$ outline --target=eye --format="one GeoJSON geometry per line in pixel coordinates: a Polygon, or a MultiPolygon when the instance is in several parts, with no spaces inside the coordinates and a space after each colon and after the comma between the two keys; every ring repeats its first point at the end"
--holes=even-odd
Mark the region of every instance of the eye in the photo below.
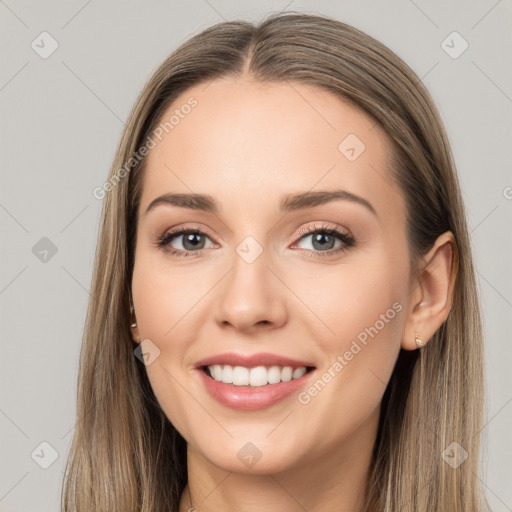
{"type": "Polygon", "coordinates": [[[211,248],[214,244],[212,243],[208,246],[205,240],[211,240],[206,234],[199,230],[194,228],[180,228],[166,232],[157,240],[157,245],[166,251],[177,256],[191,256],[200,254],[203,249],[211,248]]]}
{"type": "Polygon", "coordinates": [[[314,254],[322,256],[335,254],[341,251],[345,251],[354,245],[355,241],[351,235],[337,228],[328,226],[311,226],[299,231],[302,236],[297,245],[303,244],[298,248],[310,251],[314,254]],[[310,248],[304,246],[310,245],[310,248]]]}

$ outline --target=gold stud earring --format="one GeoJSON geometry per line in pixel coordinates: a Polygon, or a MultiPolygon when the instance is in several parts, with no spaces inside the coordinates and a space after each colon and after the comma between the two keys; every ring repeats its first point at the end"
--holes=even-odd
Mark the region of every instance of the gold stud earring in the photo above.
{"type": "MultiPolygon", "coordinates": [[[[140,336],[138,333],[136,337],[134,335],[133,337],[133,333],[132,333],[132,337],[134,340],[135,341],[140,342],[140,336]]],[[[137,323],[135,322],[134,322],[130,324],[132,329],[135,329],[137,327],[137,323]]]]}
{"type": "MultiPolygon", "coordinates": [[[[137,336],[134,336],[132,332],[132,339],[137,342],[140,342],[140,336],[137,332],[137,336]]],[[[132,323],[131,326],[133,328],[134,328],[138,325],[136,323],[132,323]]]]}
{"type": "Polygon", "coordinates": [[[417,347],[420,348],[423,346],[423,342],[419,337],[417,333],[415,333],[415,339],[417,347]]]}
{"type": "MultiPolygon", "coordinates": [[[[130,301],[130,313],[132,317],[135,317],[135,313],[134,306],[131,300],[130,301]]],[[[132,338],[137,342],[140,342],[140,335],[137,335],[137,337],[133,336],[133,332],[132,334],[132,338]]],[[[137,327],[137,323],[138,322],[134,321],[130,324],[132,329],[134,329],[137,327]]]]}

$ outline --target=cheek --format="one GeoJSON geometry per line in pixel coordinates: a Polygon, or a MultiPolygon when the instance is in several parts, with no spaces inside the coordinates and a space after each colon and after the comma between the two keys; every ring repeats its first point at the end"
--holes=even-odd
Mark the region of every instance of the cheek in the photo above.
{"type": "Polygon", "coordinates": [[[179,340],[183,338],[175,334],[187,324],[187,316],[205,293],[206,284],[197,273],[192,271],[192,267],[173,268],[160,253],[150,250],[142,249],[136,256],[132,285],[132,292],[140,335],[153,340],[164,347],[172,342],[173,348],[179,350],[179,340]]]}
{"type": "Polygon", "coordinates": [[[197,265],[175,265],[159,251],[142,246],[137,246],[132,282],[132,293],[139,332],[141,339],[150,339],[160,350],[159,357],[146,367],[147,374],[156,397],[172,423],[181,431],[181,422],[187,421],[187,407],[190,408],[191,393],[193,389],[188,388],[186,384],[190,378],[189,372],[195,360],[190,351],[196,341],[206,337],[201,333],[211,316],[211,308],[205,305],[211,300],[214,286],[223,272],[206,263],[199,271],[197,265]]]}
{"type": "Polygon", "coordinates": [[[311,325],[316,325],[316,339],[325,340],[325,352],[331,352],[333,347],[341,350],[345,342],[356,338],[361,334],[360,338],[364,339],[364,333],[375,325],[382,335],[380,339],[389,338],[396,340],[396,336],[390,336],[400,332],[401,320],[397,310],[403,309],[403,301],[406,296],[408,280],[405,263],[392,256],[381,253],[378,257],[374,255],[333,268],[323,268],[315,272],[301,272],[289,277],[289,281],[293,279],[294,289],[315,316],[311,316],[311,325]],[[327,350],[330,345],[331,350],[327,350]]]}
{"type": "MultiPolygon", "coordinates": [[[[368,412],[378,405],[394,367],[401,345],[406,309],[403,303],[407,293],[408,277],[406,257],[382,251],[378,257],[374,254],[365,261],[340,266],[338,271],[323,274],[317,273],[314,279],[308,280],[302,276],[296,282],[307,303],[315,314],[314,322],[309,323],[311,339],[315,339],[320,353],[324,356],[322,364],[328,386],[338,401],[350,410],[368,412]]],[[[332,410],[330,414],[338,414],[332,410]]]]}
{"type": "Polygon", "coordinates": [[[150,339],[158,348],[159,354],[146,369],[147,375],[156,398],[171,423],[186,437],[186,433],[190,431],[189,418],[186,405],[190,403],[190,396],[184,387],[183,362],[186,355],[187,339],[182,330],[187,323],[187,313],[198,299],[194,297],[201,292],[193,286],[183,287],[192,282],[176,272],[169,272],[148,252],[141,251],[136,256],[132,285],[132,291],[139,332],[142,339],[150,339]]]}
{"type": "Polygon", "coordinates": [[[389,268],[376,267],[378,268],[366,268],[358,275],[354,272],[344,280],[348,291],[340,298],[337,316],[338,321],[337,326],[339,332],[344,336],[364,342],[366,333],[372,332],[375,337],[379,336],[381,343],[391,343],[395,340],[392,335],[396,331],[397,319],[396,314],[398,309],[403,309],[400,303],[402,295],[400,283],[393,279],[389,268]],[[392,306],[398,302],[398,306],[392,306]]]}

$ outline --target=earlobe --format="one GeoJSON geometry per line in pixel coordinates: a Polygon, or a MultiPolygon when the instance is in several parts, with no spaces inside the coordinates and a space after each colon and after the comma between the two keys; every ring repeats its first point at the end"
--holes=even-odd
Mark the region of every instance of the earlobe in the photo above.
{"type": "Polygon", "coordinates": [[[133,341],[140,343],[140,337],[136,320],[134,308],[132,304],[130,306],[130,325],[132,336],[133,341]]]}
{"type": "Polygon", "coordinates": [[[454,288],[458,267],[458,255],[456,243],[452,233],[448,231],[439,236],[434,245],[422,260],[419,281],[414,282],[415,292],[411,294],[413,300],[410,306],[410,313],[405,327],[402,347],[406,350],[412,350],[426,345],[428,341],[435,333],[447,318],[451,308],[454,288]]]}
{"type": "Polygon", "coordinates": [[[138,333],[137,323],[132,323],[131,326],[132,338],[135,342],[139,343],[140,341],[140,336],[138,333]]]}

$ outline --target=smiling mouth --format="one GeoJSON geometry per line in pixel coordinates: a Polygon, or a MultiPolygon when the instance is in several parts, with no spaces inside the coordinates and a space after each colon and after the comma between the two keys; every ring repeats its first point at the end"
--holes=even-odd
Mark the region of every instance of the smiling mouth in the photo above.
{"type": "Polygon", "coordinates": [[[249,368],[241,366],[221,365],[213,365],[209,366],[202,366],[201,369],[209,378],[223,384],[239,387],[255,387],[272,386],[298,379],[309,373],[315,369],[315,367],[307,366],[298,367],[294,368],[290,366],[258,366],[249,368]]]}

